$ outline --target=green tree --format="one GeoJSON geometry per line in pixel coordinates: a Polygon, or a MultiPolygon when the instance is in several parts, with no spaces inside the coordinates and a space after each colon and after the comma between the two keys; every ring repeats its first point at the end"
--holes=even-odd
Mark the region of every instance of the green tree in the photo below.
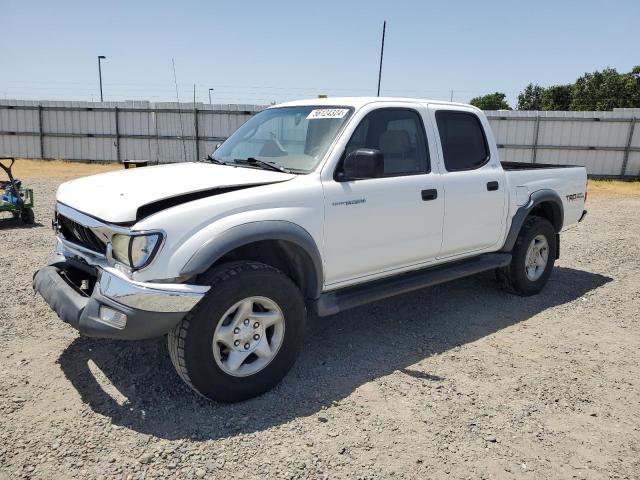
{"type": "Polygon", "coordinates": [[[569,110],[571,101],[572,85],[555,85],[547,88],[532,84],[529,84],[518,96],[517,110],[569,110]]]}
{"type": "Polygon", "coordinates": [[[469,103],[483,110],[511,110],[511,108],[505,100],[506,96],[504,93],[498,92],[493,93],[482,96],[476,97],[471,99],[469,103]]]}
{"type": "Polygon", "coordinates": [[[640,80],[637,76],[640,72],[640,66],[635,66],[630,73],[621,74],[611,67],[603,70],[585,74],[576,80],[572,88],[570,110],[592,110],[607,111],[617,107],[640,107],[640,80]]]}
{"type": "Polygon", "coordinates": [[[517,107],[518,110],[542,110],[542,99],[545,89],[541,86],[530,83],[518,96],[518,100],[517,107]]]}
{"type": "Polygon", "coordinates": [[[544,91],[542,95],[541,110],[569,110],[572,98],[572,85],[555,85],[544,89],[544,91]]]}

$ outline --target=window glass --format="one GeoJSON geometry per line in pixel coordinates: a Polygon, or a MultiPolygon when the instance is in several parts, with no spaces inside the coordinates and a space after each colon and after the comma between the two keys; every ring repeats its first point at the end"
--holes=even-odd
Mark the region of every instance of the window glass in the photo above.
{"type": "Polygon", "coordinates": [[[369,126],[369,118],[363,119],[354,132],[346,148],[346,153],[347,155],[353,151],[362,148],[366,148],[367,134],[369,126]]]}
{"type": "Polygon", "coordinates": [[[436,120],[442,147],[445,166],[448,172],[475,169],[485,164],[489,158],[489,153],[486,140],[482,126],[476,115],[469,113],[443,110],[436,112],[436,120]]]}
{"type": "Polygon", "coordinates": [[[267,109],[254,116],[231,135],[213,154],[214,159],[232,164],[235,160],[243,160],[253,158],[269,162],[296,172],[307,172],[313,170],[322,159],[336,136],[351,114],[353,109],[348,107],[304,106],[306,107],[284,107],[267,109]]]}
{"type": "Polygon", "coordinates": [[[343,158],[351,152],[360,148],[376,149],[382,151],[384,158],[384,170],[385,176],[406,175],[429,172],[428,151],[423,127],[418,113],[412,110],[404,109],[381,109],[370,113],[363,119],[354,132],[345,150],[345,154],[343,158]]]}

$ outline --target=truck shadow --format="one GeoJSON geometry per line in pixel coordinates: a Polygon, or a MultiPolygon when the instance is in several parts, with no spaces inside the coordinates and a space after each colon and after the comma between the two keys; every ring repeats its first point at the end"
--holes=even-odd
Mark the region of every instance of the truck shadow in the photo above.
{"type": "Polygon", "coordinates": [[[439,382],[447,379],[409,367],[428,357],[473,341],[530,318],[546,309],[573,301],[611,281],[609,277],[569,268],[556,268],[545,290],[537,296],[524,298],[499,291],[489,273],[411,293],[325,318],[311,319],[302,352],[296,365],[280,385],[263,396],[238,404],[217,404],[201,398],[183,384],[172,368],[163,339],[143,342],[124,342],[77,337],[60,356],[59,363],[65,375],[80,394],[82,399],[97,413],[109,417],[114,424],[165,439],[215,439],[263,430],[312,414],[346,397],[363,384],[398,370],[420,382],[439,382]]]}

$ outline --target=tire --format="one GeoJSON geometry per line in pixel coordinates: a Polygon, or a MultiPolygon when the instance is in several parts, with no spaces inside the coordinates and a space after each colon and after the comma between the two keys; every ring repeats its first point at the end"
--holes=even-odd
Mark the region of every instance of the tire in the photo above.
{"type": "Polygon", "coordinates": [[[552,271],[557,254],[556,233],[551,223],[543,217],[531,216],[525,220],[512,251],[512,260],[510,265],[496,270],[496,277],[505,290],[523,296],[529,296],[537,294],[544,288],[552,271]],[[544,252],[546,248],[546,259],[543,263],[544,252]],[[527,269],[528,261],[531,257],[530,267],[527,269]],[[540,256],[535,255],[536,250],[540,251],[540,256]],[[531,266],[534,262],[537,266],[531,266]],[[533,248],[533,253],[529,248],[533,248]],[[537,258],[537,262],[532,261],[537,258]]]}
{"type": "Polygon", "coordinates": [[[235,262],[217,266],[203,275],[200,283],[210,285],[211,289],[192,311],[168,334],[168,348],[172,362],[179,376],[196,392],[209,399],[222,402],[237,402],[257,396],[273,388],[287,373],[294,363],[301,346],[306,318],[306,310],[303,296],[292,280],[279,270],[265,264],[254,262],[235,262]],[[235,360],[243,356],[250,352],[238,367],[235,360]],[[282,317],[274,325],[265,326],[276,319],[282,317]],[[269,348],[265,355],[265,341],[269,348]]]}
{"type": "Polygon", "coordinates": [[[21,211],[20,217],[23,223],[31,225],[35,222],[35,218],[33,210],[30,208],[26,208],[21,211]]]}

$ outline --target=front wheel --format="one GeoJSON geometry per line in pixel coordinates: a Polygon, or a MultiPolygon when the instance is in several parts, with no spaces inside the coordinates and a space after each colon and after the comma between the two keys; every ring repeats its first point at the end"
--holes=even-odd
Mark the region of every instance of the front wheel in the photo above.
{"type": "Polygon", "coordinates": [[[304,300],[300,291],[287,275],[272,267],[256,262],[234,262],[217,267],[205,275],[204,282],[212,287],[203,300],[168,334],[168,347],[173,364],[181,378],[192,388],[202,395],[213,400],[225,402],[241,401],[261,394],[275,386],[286,374],[293,364],[301,345],[306,315],[304,300]]]}
{"type": "Polygon", "coordinates": [[[550,222],[542,217],[532,216],[526,220],[519,234],[512,252],[512,260],[509,266],[496,270],[496,276],[505,289],[522,296],[529,296],[539,293],[545,286],[552,271],[557,254],[556,233],[550,222]]]}

